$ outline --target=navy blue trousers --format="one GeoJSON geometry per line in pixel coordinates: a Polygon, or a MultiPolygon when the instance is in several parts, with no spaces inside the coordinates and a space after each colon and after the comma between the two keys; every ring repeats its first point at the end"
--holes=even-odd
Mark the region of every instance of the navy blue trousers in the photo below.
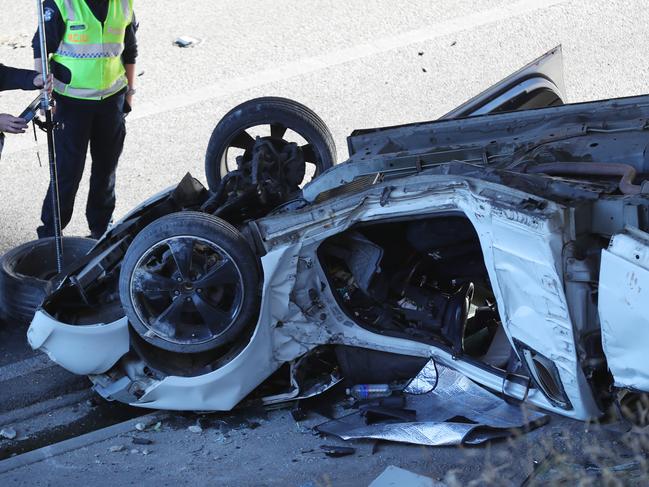
{"type": "MultiPolygon", "coordinates": [[[[86,156],[89,146],[92,162],[89,193],[86,208],[86,215],[91,235],[96,237],[104,233],[111,221],[115,205],[115,176],[119,158],[122,152],[126,133],[124,115],[124,94],[121,93],[101,101],[80,101],[58,96],[54,121],[62,124],[55,132],[55,148],[57,163],[62,228],[66,227],[72,218],[77,191],[85,168],[86,156]]],[[[39,238],[54,236],[54,228],[50,189],[49,189],[43,204],[41,216],[42,224],[37,230],[39,238]]]]}

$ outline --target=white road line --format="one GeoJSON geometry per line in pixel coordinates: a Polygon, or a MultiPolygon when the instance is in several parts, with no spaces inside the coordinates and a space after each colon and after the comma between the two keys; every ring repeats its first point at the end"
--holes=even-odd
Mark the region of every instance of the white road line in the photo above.
{"type": "Polygon", "coordinates": [[[0,367],[0,383],[24,376],[32,373],[52,367],[56,365],[44,354],[40,354],[32,358],[0,367]]]}
{"type": "MultiPolygon", "coordinates": [[[[510,4],[451,19],[422,28],[356,45],[352,47],[288,63],[278,67],[253,73],[248,75],[222,80],[212,85],[170,96],[155,103],[143,102],[129,118],[131,121],[183,108],[209,100],[220,98],[239,92],[301,76],[419,43],[516,17],[571,1],[572,0],[520,0],[510,4]]],[[[33,147],[34,143],[22,138],[17,141],[8,141],[4,153],[13,153],[33,147]]]]}

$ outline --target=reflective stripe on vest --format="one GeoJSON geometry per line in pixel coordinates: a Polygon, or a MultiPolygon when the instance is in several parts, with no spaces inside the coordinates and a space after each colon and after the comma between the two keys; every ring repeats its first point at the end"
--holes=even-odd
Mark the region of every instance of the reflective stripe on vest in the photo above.
{"type": "Polygon", "coordinates": [[[64,0],[66,12],[67,20],[71,21],[75,21],[76,17],[74,7],[72,3],[72,0],[64,0]]]}
{"type": "Polygon", "coordinates": [[[124,45],[115,43],[111,44],[71,44],[62,41],[56,53],[61,56],[82,59],[104,58],[117,57],[121,55],[124,49],[124,45]]]}
{"type": "Polygon", "coordinates": [[[123,13],[124,13],[124,17],[127,19],[132,19],[133,14],[131,10],[131,4],[130,0],[121,0],[123,13]]]}
{"type": "Polygon", "coordinates": [[[55,78],[53,81],[53,87],[55,91],[75,98],[88,99],[100,99],[108,97],[117,93],[128,86],[125,78],[120,78],[109,88],[102,90],[73,88],[55,78]]]}

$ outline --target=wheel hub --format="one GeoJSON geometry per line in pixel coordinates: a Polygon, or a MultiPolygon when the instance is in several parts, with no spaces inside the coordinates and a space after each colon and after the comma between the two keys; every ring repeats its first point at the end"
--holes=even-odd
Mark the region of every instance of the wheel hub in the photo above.
{"type": "Polygon", "coordinates": [[[183,236],[169,238],[153,246],[138,260],[131,278],[131,296],[137,316],[146,329],[134,328],[145,339],[155,337],[178,347],[205,343],[217,338],[228,330],[241,310],[243,298],[242,277],[237,265],[227,252],[214,243],[198,237],[183,236]]]}

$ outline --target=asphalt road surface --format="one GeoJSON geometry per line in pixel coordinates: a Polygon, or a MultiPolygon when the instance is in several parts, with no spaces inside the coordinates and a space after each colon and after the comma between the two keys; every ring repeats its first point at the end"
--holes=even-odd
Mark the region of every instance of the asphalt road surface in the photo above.
{"type": "MultiPolygon", "coordinates": [[[[647,93],[649,14],[645,0],[455,0],[451,2],[371,0],[356,2],[325,0],[290,1],[236,0],[156,1],[135,2],[140,25],[137,93],[133,112],[129,117],[127,142],[118,173],[116,219],[153,193],[178,182],[187,171],[204,181],[204,153],[213,127],[228,110],[249,98],[272,95],[293,98],[314,109],[329,126],[337,143],[339,161],[346,160],[346,136],[354,129],[434,119],[555,46],[562,44],[568,101],[575,102],[647,93]],[[172,43],[181,34],[202,40],[196,47],[180,49],[172,43]]],[[[0,168],[0,253],[34,238],[49,177],[42,133],[37,144],[31,134],[8,137],[0,168]]],[[[304,437],[269,455],[279,438],[295,438],[294,424],[284,416],[259,430],[255,474],[230,477],[231,485],[257,485],[254,479],[265,478],[269,485],[355,485],[359,459],[335,463],[314,463],[300,473],[303,450],[313,447],[304,437]],[[283,478],[276,468],[290,472],[283,478]]],[[[40,400],[56,400],[56,394],[77,394],[86,387],[85,379],[72,377],[25,351],[23,330],[0,323],[0,366],[10,376],[11,388],[0,391],[4,414],[15,407],[31,406],[40,400]]],[[[219,465],[213,445],[194,451],[195,437],[174,437],[148,464],[103,458],[110,443],[101,444],[96,463],[106,483],[146,478],[160,484],[193,479],[190,471],[208,469],[218,479],[219,465]],[[163,475],[166,462],[180,450],[187,464],[163,475]],[[114,477],[127,462],[132,476],[114,477]]],[[[489,464],[489,450],[438,450],[400,447],[375,458],[363,448],[369,466],[358,479],[366,483],[389,463],[400,463],[448,482],[445,473],[457,467],[468,481],[489,464]]],[[[31,39],[36,23],[34,0],[0,0],[0,63],[23,67],[32,67],[31,39]]],[[[78,453],[55,464],[43,462],[33,473],[48,485],[47,472],[68,472],[70,485],[81,484],[93,470],[86,464],[81,470],[73,466],[88,460],[78,453]]],[[[85,206],[89,176],[86,172],[77,200],[75,213],[66,235],[86,235],[85,206]]],[[[8,92],[0,94],[0,113],[19,114],[36,93],[8,92]]],[[[543,434],[551,439],[569,429],[581,441],[585,426],[559,421],[543,434]]],[[[524,449],[530,460],[542,461],[546,454],[529,446],[542,440],[531,436],[524,449]]],[[[248,462],[233,444],[228,469],[248,462]]],[[[497,450],[503,466],[517,447],[497,450]]],[[[27,477],[11,474],[3,479],[17,485],[27,477]]],[[[521,470],[509,479],[516,484],[528,474],[521,470]]],[[[497,470],[491,479],[498,483],[497,470]]]]}

